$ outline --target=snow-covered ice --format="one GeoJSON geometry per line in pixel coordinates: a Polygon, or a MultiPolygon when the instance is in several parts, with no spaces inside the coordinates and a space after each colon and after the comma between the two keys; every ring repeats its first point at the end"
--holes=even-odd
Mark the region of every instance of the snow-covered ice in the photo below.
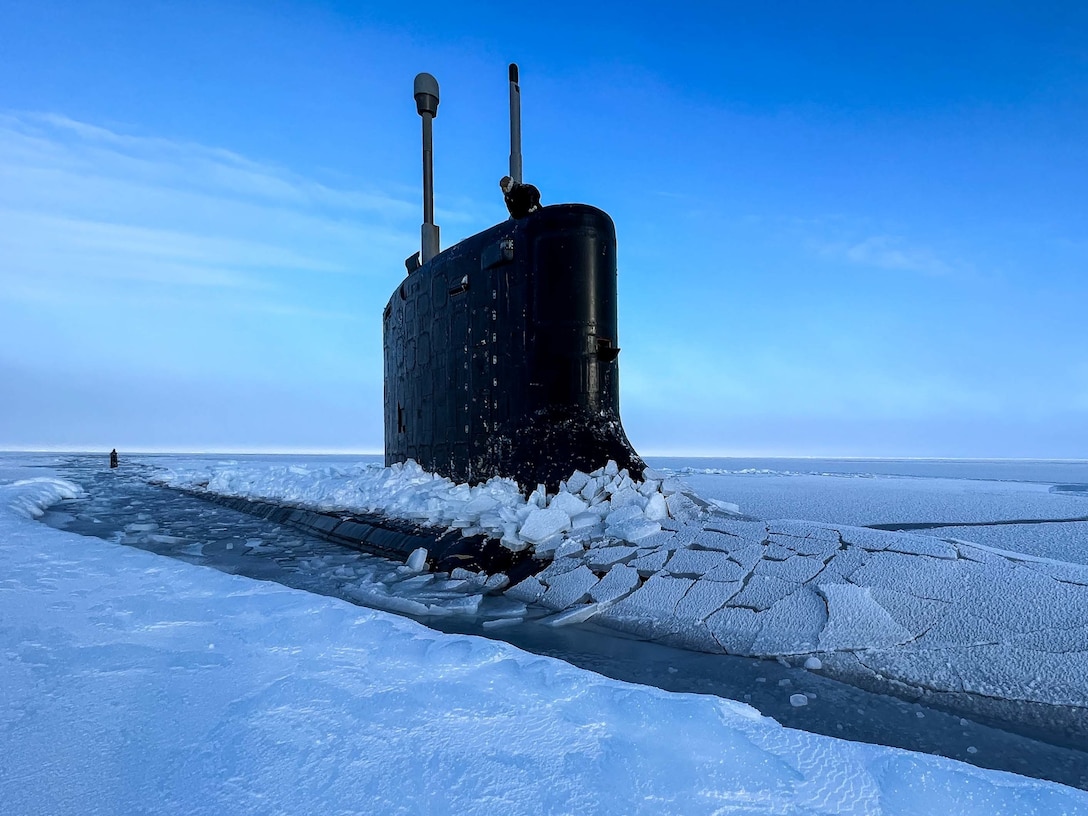
{"type": "Polygon", "coordinates": [[[787,730],[742,704],[704,695],[676,694],[614,681],[492,641],[438,634],[411,621],[281,586],[208,570],[124,546],[49,529],[31,520],[36,510],[79,489],[63,480],[48,477],[0,485],[0,690],[0,787],[6,812],[64,814],[146,812],[188,814],[275,813],[650,813],[1087,814],[1088,793],[944,759],[787,730]]]}
{"type": "Polygon", "coordinates": [[[231,465],[210,467],[205,463],[194,469],[174,468],[162,482],[237,495],[388,513],[413,520],[482,529],[554,561],[529,585],[513,588],[511,596],[561,612],[578,605],[580,617],[642,637],[695,649],[761,657],[788,657],[799,662],[818,655],[825,673],[868,687],[928,697],[943,704],[1015,721],[1055,723],[1086,740],[1088,733],[1088,566],[979,546],[957,539],[796,520],[759,521],[724,512],[674,479],[649,471],[644,482],[633,482],[625,472],[574,473],[554,497],[535,492],[527,501],[510,481],[497,479],[472,488],[424,473],[413,463],[386,468],[372,466],[342,471],[231,465]],[[567,511],[592,516],[596,522],[574,527],[567,511]]]}

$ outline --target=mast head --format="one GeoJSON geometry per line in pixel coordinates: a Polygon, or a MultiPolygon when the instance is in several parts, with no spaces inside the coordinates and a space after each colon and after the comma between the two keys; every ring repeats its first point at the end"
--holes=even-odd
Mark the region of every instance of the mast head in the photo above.
{"type": "Polygon", "coordinates": [[[428,73],[420,73],[414,78],[414,95],[419,115],[423,116],[428,114],[432,117],[436,117],[439,103],[439,86],[435,77],[428,73]]]}

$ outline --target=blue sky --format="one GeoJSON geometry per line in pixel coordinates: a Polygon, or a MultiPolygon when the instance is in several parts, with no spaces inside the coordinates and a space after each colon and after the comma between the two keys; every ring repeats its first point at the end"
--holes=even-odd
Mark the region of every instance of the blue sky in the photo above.
{"type": "Polygon", "coordinates": [[[0,382],[0,448],[381,450],[381,312],[419,235],[419,123],[410,94],[414,73],[430,70],[443,86],[435,156],[437,218],[445,246],[506,216],[497,184],[508,162],[505,63],[522,65],[525,174],[549,202],[584,201],[604,208],[616,221],[620,245],[621,406],[630,439],[645,454],[1088,458],[1088,163],[1088,7],[1075,4],[672,3],[58,3],[0,2],[0,382]]]}

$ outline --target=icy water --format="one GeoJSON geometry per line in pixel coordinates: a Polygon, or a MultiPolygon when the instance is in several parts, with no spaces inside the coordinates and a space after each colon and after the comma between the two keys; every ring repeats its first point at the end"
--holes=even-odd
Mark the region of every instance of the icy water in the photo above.
{"type": "MultiPolygon", "coordinates": [[[[1088,789],[1088,752],[1013,733],[938,710],[863,691],[783,663],[689,652],[627,638],[586,624],[556,629],[539,622],[548,613],[484,591],[479,585],[442,576],[410,574],[399,562],[359,553],[200,499],[146,483],[157,461],[166,464],[171,458],[144,457],[110,472],[101,456],[49,457],[48,465],[87,490],[85,497],[55,506],[42,520],[55,527],[132,546],[198,564],[406,614],[435,629],[501,639],[531,652],[552,656],[616,679],[656,686],[670,691],[706,693],[743,701],[792,728],[952,757],[984,767],[1001,769],[1088,789]],[[790,695],[801,693],[810,698],[804,707],[791,706],[790,695]]],[[[705,474],[719,465],[682,460],[705,474]]],[[[307,456],[307,461],[334,464],[346,461],[307,456]]]]}

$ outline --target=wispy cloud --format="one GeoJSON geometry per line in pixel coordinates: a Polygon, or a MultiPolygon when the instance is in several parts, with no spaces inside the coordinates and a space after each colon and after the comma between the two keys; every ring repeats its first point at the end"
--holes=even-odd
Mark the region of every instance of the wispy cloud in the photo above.
{"type": "Polygon", "coordinates": [[[361,317],[379,320],[385,300],[403,274],[403,259],[418,241],[418,205],[414,191],[368,187],[364,182],[337,187],[218,148],[152,136],[134,135],[53,114],[0,112],[0,357],[19,362],[64,360],[66,365],[94,369],[107,365],[136,379],[155,371],[226,372],[242,381],[277,381],[288,366],[316,377],[351,370],[381,371],[381,342],[356,343],[361,317]]]}
{"type": "Polygon", "coordinates": [[[3,153],[42,167],[115,178],[184,190],[213,191],[216,196],[232,195],[242,199],[309,209],[326,208],[385,216],[415,216],[417,203],[376,190],[353,190],[335,189],[273,165],[256,162],[228,150],[155,137],[131,136],[51,113],[0,114],[0,147],[3,153]]]}
{"type": "Polygon", "coordinates": [[[367,270],[396,269],[406,246],[414,244],[415,204],[377,190],[335,189],[274,166],[257,163],[229,151],[159,138],[131,136],[52,114],[5,114],[0,114],[0,247],[5,258],[0,275],[9,285],[21,278],[48,278],[78,286],[93,280],[140,280],[159,284],[272,291],[285,288],[283,275],[366,274],[367,270]]]}
{"type": "Polygon", "coordinates": [[[942,258],[927,248],[912,245],[904,239],[893,235],[875,235],[856,242],[832,244],[824,247],[825,253],[838,256],[856,265],[873,268],[935,276],[941,276],[951,274],[957,270],[957,265],[942,258]]]}

